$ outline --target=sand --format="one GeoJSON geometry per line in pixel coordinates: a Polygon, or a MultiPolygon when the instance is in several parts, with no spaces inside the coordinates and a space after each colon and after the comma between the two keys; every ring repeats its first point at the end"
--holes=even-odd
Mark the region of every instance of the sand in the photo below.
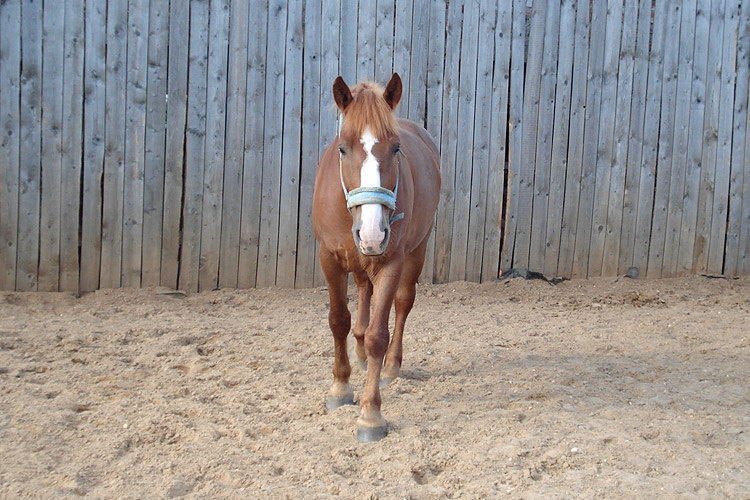
{"type": "MultiPolygon", "coordinates": [[[[101,290],[78,298],[69,294],[0,292],[0,497],[187,498],[647,498],[747,498],[750,487],[750,279],[727,280],[696,276],[669,280],[594,279],[566,281],[555,286],[542,281],[517,279],[483,284],[421,285],[406,331],[403,376],[383,390],[383,413],[389,424],[389,436],[378,443],[362,444],[355,441],[356,406],[327,411],[323,403],[332,379],[332,339],[327,326],[327,290],[225,290],[185,295],[162,289],[101,290]]],[[[352,379],[356,399],[365,378],[355,366],[352,379]]],[[[349,306],[354,310],[355,294],[352,286],[349,306]]]]}

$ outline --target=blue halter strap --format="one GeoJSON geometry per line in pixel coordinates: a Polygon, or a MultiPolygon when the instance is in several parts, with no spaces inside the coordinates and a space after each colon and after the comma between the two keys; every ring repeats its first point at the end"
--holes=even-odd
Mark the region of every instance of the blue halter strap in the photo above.
{"type": "Polygon", "coordinates": [[[394,190],[392,191],[382,187],[364,187],[356,188],[350,191],[347,190],[343,180],[342,165],[342,160],[340,153],[340,178],[342,187],[347,203],[347,208],[351,214],[352,208],[366,204],[380,204],[393,211],[389,221],[390,224],[405,217],[403,213],[396,214],[396,203],[398,191],[399,180],[398,169],[396,184],[394,190]]]}

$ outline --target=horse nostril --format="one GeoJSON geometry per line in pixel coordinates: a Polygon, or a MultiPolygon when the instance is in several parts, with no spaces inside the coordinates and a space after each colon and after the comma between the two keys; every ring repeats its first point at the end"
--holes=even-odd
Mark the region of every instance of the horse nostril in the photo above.
{"type": "Polygon", "coordinates": [[[357,229],[355,235],[356,233],[356,237],[357,241],[360,241],[361,239],[360,235],[360,231],[361,230],[357,229]]]}

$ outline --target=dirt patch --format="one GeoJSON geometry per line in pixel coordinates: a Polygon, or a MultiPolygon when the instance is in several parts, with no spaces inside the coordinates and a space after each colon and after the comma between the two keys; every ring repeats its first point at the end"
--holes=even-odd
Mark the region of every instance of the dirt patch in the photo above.
{"type": "MultiPolygon", "coordinates": [[[[551,284],[518,279],[481,285],[463,283],[421,286],[405,337],[404,376],[383,390],[383,412],[390,425],[390,436],[376,444],[359,444],[355,439],[355,406],[327,412],[323,403],[331,381],[332,341],[327,325],[327,293],[324,289],[221,291],[186,295],[160,290],[104,290],[78,298],[65,294],[0,293],[0,498],[55,496],[203,498],[359,498],[618,497],[745,497],[750,489],[750,279],[726,280],[693,277],[654,281],[599,279],[551,284]]],[[[355,395],[361,390],[364,375],[355,368],[352,379],[355,395]]]]}

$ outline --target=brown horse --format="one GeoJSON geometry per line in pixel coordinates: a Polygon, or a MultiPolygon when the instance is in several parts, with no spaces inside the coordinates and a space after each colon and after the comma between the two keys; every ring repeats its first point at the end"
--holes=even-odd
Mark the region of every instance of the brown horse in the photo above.
{"type": "Polygon", "coordinates": [[[351,317],[347,304],[348,272],[353,273],[358,289],[358,309],[353,334],[357,341],[356,354],[367,371],[366,383],[360,399],[361,412],[358,421],[357,439],[364,442],[381,440],[387,433],[387,425],[381,414],[380,388],[399,375],[402,359],[402,339],[405,321],[412,307],[438,200],[440,188],[439,160],[437,148],[425,129],[411,121],[396,118],[393,113],[401,97],[402,86],[399,74],[394,74],[384,91],[375,83],[363,82],[350,89],[340,76],[333,83],[333,97],[343,117],[340,133],[322,155],[317,172],[312,212],[313,228],[319,243],[319,254],[330,297],[329,323],[335,341],[334,381],[325,405],[330,409],[353,403],[353,393],[349,384],[351,370],[347,350],[347,338],[351,325],[351,317]],[[395,328],[389,345],[388,320],[395,297],[395,328]]]}

